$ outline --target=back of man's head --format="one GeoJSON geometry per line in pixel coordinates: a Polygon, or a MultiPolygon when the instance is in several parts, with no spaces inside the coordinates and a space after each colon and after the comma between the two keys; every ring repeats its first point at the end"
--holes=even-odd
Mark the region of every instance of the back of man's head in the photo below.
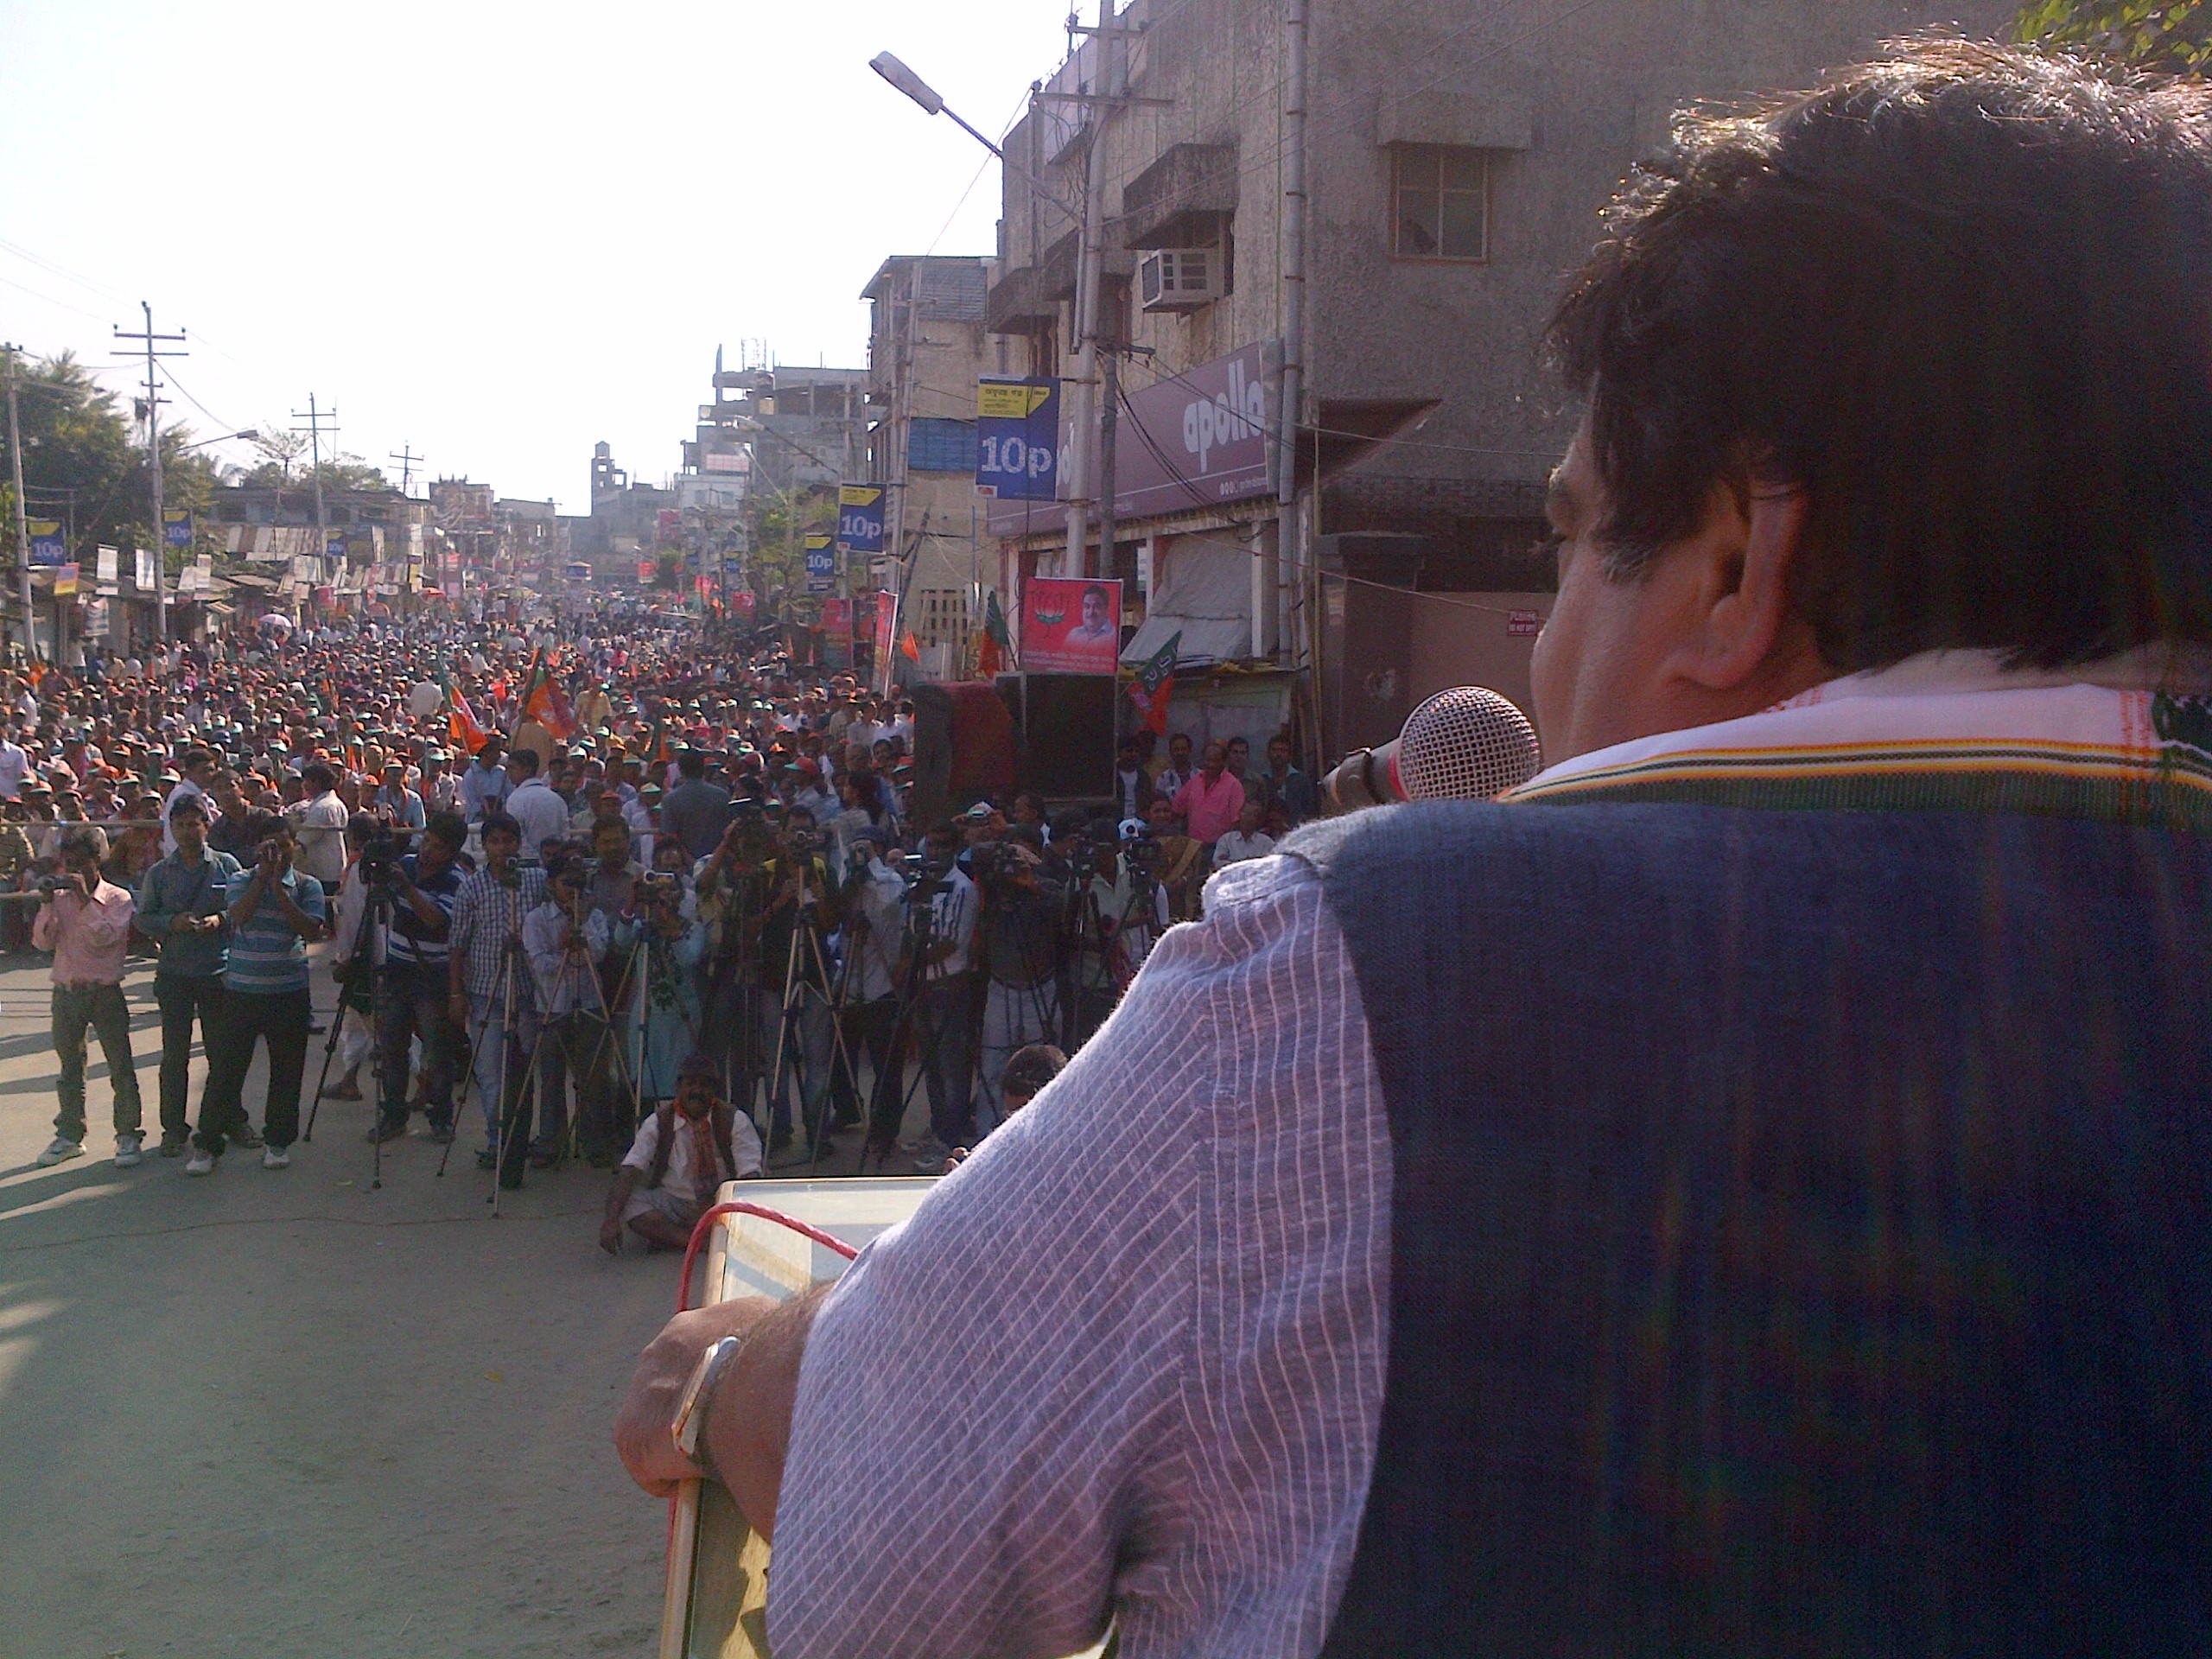
{"type": "Polygon", "coordinates": [[[686,750],[678,756],[678,769],[681,776],[687,780],[704,779],[707,768],[707,756],[697,750],[686,750]]]}
{"type": "Polygon", "coordinates": [[[1696,525],[1717,489],[1799,488],[1807,499],[1804,545],[1791,573],[1790,594],[1827,663],[1840,672],[1878,667],[1935,647],[1993,649],[2040,667],[2085,662],[2156,641],[2212,642],[2212,91],[2193,84],[2140,85],[2065,57],[1923,37],[1800,95],[1732,115],[1681,118],[1671,151],[1631,179],[1605,240],[1571,287],[1551,326],[1551,345],[1570,382],[1590,397],[1588,435],[1609,509],[1597,533],[1619,579],[1696,525]]]}

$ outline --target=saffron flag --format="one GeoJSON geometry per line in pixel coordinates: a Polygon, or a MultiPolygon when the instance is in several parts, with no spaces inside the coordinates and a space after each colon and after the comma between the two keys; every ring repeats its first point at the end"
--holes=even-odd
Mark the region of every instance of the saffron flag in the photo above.
{"type": "Polygon", "coordinates": [[[531,677],[520,703],[523,720],[533,720],[543,727],[556,741],[564,741],[575,735],[579,727],[568,699],[551,675],[546,664],[534,664],[531,677]]]}
{"type": "Polygon", "coordinates": [[[450,741],[472,756],[477,753],[489,739],[490,734],[479,721],[465,697],[449,690],[448,696],[448,721],[450,741]]]}
{"type": "Polygon", "coordinates": [[[1129,694],[1141,713],[1145,726],[1157,734],[1166,734],[1168,708],[1172,696],[1180,639],[1179,630],[1153,655],[1137,668],[1129,694]]]}
{"type": "Polygon", "coordinates": [[[1011,645],[1007,626],[995,589],[987,594],[983,635],[978,645],[978,675],[988,679],[1001,672],[1010,653],[1011,645]]]}
{"type": "Polygon", "coordinates": [[[899,652],[918,666],[919,645],[916,636],[910,631],[902,634],[899,645],[899,652]]]}

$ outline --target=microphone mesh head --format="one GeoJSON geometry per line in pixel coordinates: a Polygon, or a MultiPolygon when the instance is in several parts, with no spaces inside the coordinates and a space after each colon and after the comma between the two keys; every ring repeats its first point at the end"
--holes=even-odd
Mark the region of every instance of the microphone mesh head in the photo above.
{"type": "Polygon", "coordinates": [[[1395,760],[1399,779],[1408,799],[1486,799],[1528,780],[1541,767],[1538,738],[1529,721],[1510,700],[1486,688],[1465,685],[1440,691],[1423,702],[1406,720],[1395,760]]]}

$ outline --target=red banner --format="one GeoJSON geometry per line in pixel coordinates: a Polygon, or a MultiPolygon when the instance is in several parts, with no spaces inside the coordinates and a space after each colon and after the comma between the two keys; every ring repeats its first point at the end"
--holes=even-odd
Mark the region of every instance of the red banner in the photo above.
{"type": "Polygon", "coordinates": [[[823,600],[822,607],[822,626],[825,633],[833,639],[849,639],[851,624],[850,601],[832,597],[823,600]]]}

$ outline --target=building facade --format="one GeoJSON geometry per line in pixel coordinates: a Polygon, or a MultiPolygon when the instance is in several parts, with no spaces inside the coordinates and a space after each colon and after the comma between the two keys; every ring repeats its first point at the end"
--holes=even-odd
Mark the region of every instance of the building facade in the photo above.
{"type": "Polygon", "coordinates": [[[1097,145],[1104,175],[1102,338],[1121,348],[1115,442],[1114,546],[1071,555],[1058,514],[995,514],[1007,588],[1037,574],[1120,576],[1135,629],[1122,660],[1141,662],[1179,633],[1185,662],[1173,724],[1203,738],[1294,724],[1321,757],[1390,737],[1421,697],[1449,683],[1485,683],[1526,703],[1529,653],[1555,582],[1540,544],[1544,486],[1577,416],[1541,359],[1541,334],[1562,277],[1588,254],[1602,210],[1634,162],[1662,147],[1678,105],[1798,84],[1899,34],[1941,23],[1990,35],[2011,21],[2011,0],[1636,0],[1553,13],[1515,0],[1474,13],[1452,0],[1309,9],[1300,90],[1286,7],[1273,0],[1135,0],[1110,35],[1091,35],[1038,93],[1011,134],[989,328],[1024,341],[1028,373],[1071,373],[1085,156],[1097,145]],[[1305,295],[1295,448],[1281,442],[1281,387],[1294,292],[1305,295]],[[1285,235],[1296,108],[1305,113],[1305,236],[1285,235]],[[1295,454],[1288,508],[1278,504],[1281,468],[1295,454]]]}

